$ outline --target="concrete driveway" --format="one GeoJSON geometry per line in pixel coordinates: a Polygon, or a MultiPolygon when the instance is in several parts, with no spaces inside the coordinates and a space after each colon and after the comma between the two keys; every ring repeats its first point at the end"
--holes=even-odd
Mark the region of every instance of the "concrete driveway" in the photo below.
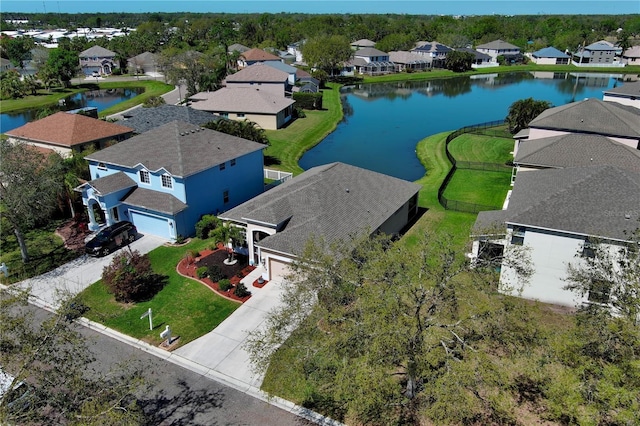
{"type": "MultiPolygon", "coordinates": [[[[114,255],[121,252],[127,248],[122,248],[107,256],[96,258],[84,255],[49,272],[23,281],[15,284],[21,288],[30,289],[30,293],[33,298],[39,299],[41,305],[49,309],[57,309],[59,305],[59,299],[62,294],[77,294],[101,278],[103,268],[110,263],[114,255]]],[[[137,240],[130,245],[132,250],[137,250],[141,253],[147,253],[166,242],[166,240],[152,235],[139,236],[137,240]]]]}
{"type": "Polygon", "coordinates": [[[252,297],[238,308],[211,332],[183,346],[176,349],[173,353],[216,372],[217,377],[228,383],[233,383],[238,389],[252,389],[259,390],[263,377],[254,374],[248,352],[242,348],[248,337],[249,333],[264,326],[268,312],[281,303],[282,285],[278,280],[271,281],[261,288],[252,287],[252,283],[260,276],[262,269],[258,268],[246,277],[242,281],[252,293],[252,297]]]}

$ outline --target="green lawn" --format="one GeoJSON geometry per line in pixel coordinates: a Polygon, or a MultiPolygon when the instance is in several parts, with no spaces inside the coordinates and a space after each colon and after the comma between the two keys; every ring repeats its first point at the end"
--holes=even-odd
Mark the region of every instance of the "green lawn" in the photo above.
{"type": "Polygon", "coordinates": [[[291,123],[285,128],[277,130],[265,130],[271,144],[265,151],[265,156],[277,159],[280,164],[271,165],[267,167],[297,174],[303,172],[297,162],[305,152],[320,142],[335,129],[343,115],[340,101],[339,84],[329,84],[327,88],[323,90],[323,110],[305,111],[306,117],[297,119],[291,123]]]}
{"type": "Polygon", "coordinates": [[[488,163],[504,164],[508,161],[513,160],[513,154],[511,154],[514,146],[514,142],[512,138],[489,137],[470,133],[466,133],[459,136],[449,143],[449,151],[457,161],[481,162],[488,163]]]}
{"type": "Polygon", "coordinates": [[[142,339],[152,344],[162,343],[159,334],[169,324],[176,336],[180,336],[180,345],[185,344],[211,331],[232,313],[241,304],[220,297],[204,285],[191,279],[183,277],[177,273],[176,266],[188,249],[203,250],[212,242],[195,239],[187,245],[180,247],[160,247],[149,253],[153,268],[156,273],[168,276],[167,285],[150,301],[133,304],[124,304],[116,302],[101,281],[95,283],[81,293],[79,298],[91,308],[84,316],[130,336],[142,339]],[[150,331],[148,319],[139,319],[144,312],[152,308],[154,330],[150,331]]]}
{"type": "Polygon", "coordinates": [[[493,206],[497,209],[501,208],[507,193],[510,188],[511,170],[503,172],[485,171],[462,169],[457,169],[447,187],[443,195],[449,200],[453,200],[486,206],[493,206]]]}
{"type": "Polygon", "coordinates": [[[133,88],[137,87],[144,88],[144,93],[124,102],[118,104],[101,112],[101,117],[125,110],[131,107],[142,103],[151,96],[158,96],[173,90],[174,86],[159,81],[147,80],[140,80],[138,81],[124,81],[102,82],[96,85],[95,83],[85,83],[74,85],[69,88],[55,88],[50,91],[44,90],[39,90],[37,95],[31,95],[18,99],[12,99],[2,100],[1,109],[3,113],[25,110],[26,109],[50,107],[56,106],[59,100],[71,95],[88,90],[95,90],[97,87],[101,89],[122,88],[133,88]]]}

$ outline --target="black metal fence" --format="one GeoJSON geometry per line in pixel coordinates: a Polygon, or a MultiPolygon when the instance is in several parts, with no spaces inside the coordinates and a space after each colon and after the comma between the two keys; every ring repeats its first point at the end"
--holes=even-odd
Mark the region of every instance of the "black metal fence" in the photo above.
{"type": "Polygon", "coordinates": [[[463,169],[467,169],[491,171],[501,171],[506,169],[506,165],[491,163],[461,161],[457,161],[450,152],[448,147],[450,142],[459,136],[466,133],[472,133],[499,136],[499,132],[490,132],[490,129],[506,124],[505,119],[488,122],[464,127],[453,132],[446,138],[445,152],[448,159],[451,163],[452,167],[446,176],[438,191],[438,199],[440,203],[445,209],[473,213],[489,210],[499,210],[503,206],[491,206],[465,202],[454,200],[449,200],[443,195],[455,172],[458,168],[463,169]]]}

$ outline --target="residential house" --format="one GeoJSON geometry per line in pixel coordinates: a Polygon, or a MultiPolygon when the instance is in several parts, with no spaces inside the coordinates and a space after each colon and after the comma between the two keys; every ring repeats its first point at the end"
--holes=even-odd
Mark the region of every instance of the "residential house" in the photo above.
{"type": "Polygon", "coordinates": [[[187,106],[171,105],[166,104],[160,106],[148,108],[136,108],[123,113],[123,119],[120,123],[133,129],[135,134],[140,134],[173,121],[179,121],[201,126],[213,121],[217,121],[221,118],[209,112],[197,110],[187,106]]]}
{"type": "Polygon", "coordinates": [[[498,62],[497,58],[500,56],[504,56],[506,61],[511,62],[517,62],[521,56],[521,51],[519,47],[499,39],[491,42],[476,46],[476,50],[492,57],[492,62],[498,62]]]}
{"type": "Polygon", "coordinates": [[[389,234],[399,234],[417,214],[417,198],[420,186],[414,183],[342,163],[332,163],[310,169],[298,176],[240,205],[221,214],[220,218],[245,229],[249,249],[250,263],[263,268],[263,277],[268,280],[285,276],[292,261],[302,253],[307,242],[313,238],[320,239],[328,246],[333,243],[343,242],[348,244],[350,239],[366,233],[383,232],[389,234]]]}
{"type": "Polygon", "coordinates": [[[116,53],[97,45],[95,45],[81,52],[79,55],[80,66],[83,73],[88,76],[95,72],[99,73],[101,75],[110,75],[117,66],[115,61],[116,53]]]}
{"type": "Polygon", "coordinates": [[[473,56],[472,64],[472,68],[481,68],[498,66],[497,62],[492,62],[492,57],[487,54],[478,51],[470,48],[455,48],[456,51],[466,52],[472,54],[473,56]]]}
{"type": "Polygon", "coordinates": [[[380,74],[390,73],[395,71],[395,65],[389,60],[389,54],[374,48],[362,48],[355,52],[351,61],[351,65],[354,67],[355,71],[361,74],[377,75],[380,74]]]}
{"type": "Polygon", "coordinates": [[[158,62],[158,55],[150,52],[144,52],[127,60],[127,65],[129,73],[144,74],[154,76],[158,76],[160,69],[158,62]]]}
{"type": "Polygon", "coordinates": [[[269,61],[273,61],[282,62],[281,58],[277,56],[260,49],[254,48],[241,53],[240,57],[238,59],[238,68],[240,69],[248,67],[256,63],[269,61]]]}
{"type": "Polygon", "coordinates": [[[481,262],[488,256],[501,256],[503,260],[500,272],[500,288],[503,292],[549,303],[570,306],[591,302],[606,303],[609,295],[593,291],[583,297],[565,289],[568,263],[580,264],[581,257],[593,256],[592,244],[596,241],[605,241],[608,249],[612,251],[622,246],[639,224],[640,218],[640,173],[610,165],[541,170],[519,174],[505,210],[479,213],[474,228],[474,240],[471,258],[473,262],[481,262]],[[513,254],[523,247],[530,258],[533,274],[522,288],[518,282],[513,254]]]}
{"type": "Polygon", "coordinates": [[[292,86],[296,84],[298,78],[297,73],[298,75],[298,68],[283,62],[268,61],[263,63],[266,66],[271,67],[284,72],[288,73],[288,84],[292,86]]]}
{"type": "Polygon", "coordinates": [[[274,62],[271,66],[266,63],[256,63],[227,76],[223,83],[228,88],[251,88],[283,97],[291,94],[292,88],[295,83],[295,69],[288,65],[278,62],[274,62]],[[281,69],[282,66],[294,69],[292,70],[286,70],[281,69]]]}
{"type": "Polygon", "coordinates": [[[133,135],[133,129],[126,126],[108,122],[83,115],[66,112],[58,112],[42,119],[31,122],[12,130],[7,131],[6,134],[11,142],[23,142],[41,148],[45,148],[56,152],[64,157],[69,156],[74,152],[80,152],[86,149],[102,149],[110,143],[122,141],[133,135]]]}
{"type": "Polygon", "coordinates": [[[621,86],[615,87],[604,91],[603,100],[610,102],[616,102],[620,104],[629,106],[640,109],[640,84],[639,80],[634,82],[629,82],[625,83],[621,86]]]}
{"type": "Polygon", "coordinates": [[[320,81],[312,76],[307,72],[297,67],[296,72],[296,80],[299,87],[299,91],[303,92],[312,93],[317,93],[320,89],[320,81]]]}
{"type": "Polygon", "coordinates": [[[228,53],[239,52],[239,53],[243,53],[249,50],[250,50],[250,48],[241,44],[237,43],[234,43],[228,47],[228,53]]]}
{"type": "Polygon", "coordinates": [[[547,109],[530,122],[528,139],[523,139],[516,143],[514,151],[516,156],[520,145],[525,144],[530,140],[572,133],[591,134],[603,135],[636,149],[640,149],[640,109],[613,102],[607,102],[596,99],[586,99],[561,106],[547,109]]]}
{"type": "Polygon", "coordinates": [[[430,68],[431,66],[431,62],[422,56],[406,51],[393,51],[389,53],[389,60],[394,63],[396,72],[414,71],[418,71],[430,68]]]}
{"type": "Polygon", "coordinates": [[[572,63],[577,66],[625,66],[616,61],[616,56],[617,48],[610,43],[604,40],[602,40],[580,48],[576,52],[572,54],[572,63]]]}
{"type": "Polygon", "coordinates": [[[621,62],[627,65],[640,65],[640,45],[636,45],[631,47],[627,49],[622,53],[622,57],[621,62]]]}
{"type": "Polygon", "coordinates": [[[440,68],[444,68],[444,63],[447,54],[453,50],[453,49],[445,45],[435,41],[430,42],[419,42],[416,47],[411,50],[411,53],[422,56],[427,59],[431,63],[431,67],[440,68]]]}
{"type": "Polygon", "coordinates": [[[536,51],[531,54],[531,58],[532,62],[542,65],[568,65],[570,58],[570,56],[554,47],[547,47],[536,51]]]}
{"type": "Polygon", "coordinates": [[[214,92],[202,92],[190,97],[192,108],[203,111],[208,111],[216,115],[233,120],[248,120],[254,122],[263,129],[269,129],[273,130],[281,128],[293,118],[293,107],[294,101],[281,95],[277,95],[268,91],[249,87],[234,88],[226,87],[214,92]]]}
{"type": "Polygon", "coordinates": [[[12,62],[8,59],[4,58],[0,58],[0,72],[3,72],[16,69],[12,62]]]}
{"type": "Polygon", "coordinates": [[[367,39],[362,39],[355,41],[350,44],[351,48],[355,51],[357,51],[361,49],[370,48],[375,48],[376,44],[375,42],[367,39]]]}
{"type": "Polygon", "coordinates": [[[154,235],[174,241],[180,236],[194,235],[196,224],[203,214],[216,214],[236,206],[263,192],[263,153],[264,145],[188,123],[174,121],[87,156],[91,176],[91,180],[76,189],[82,193],[83,204],[87,207],[91,230],[99,229],[102,223],[109,225],[124,220],[130,220],[141,233],[154,235]]]}

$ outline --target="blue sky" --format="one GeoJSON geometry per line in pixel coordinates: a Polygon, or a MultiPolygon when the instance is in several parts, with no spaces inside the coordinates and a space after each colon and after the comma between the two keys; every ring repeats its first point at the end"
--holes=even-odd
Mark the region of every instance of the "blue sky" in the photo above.
{"type": "Polygon", "coordinates": [[[303,13],[388,13],[438,15],[479,15],[498,14],[503,15],[536,14],[640,14],[640,0],[600,0],[596,1],[574,0],[551,1],[523,0],[440,0],[435,1],[415,0],[351,0],[347,1],[331,0],[215,0],[165,1],[143,0],[122,1],[116,0],[0,0],[0,9],[1,13],[14,12],[85,13],[108,12],[197,12],[264,13],[296,12],[303,13]]]}

